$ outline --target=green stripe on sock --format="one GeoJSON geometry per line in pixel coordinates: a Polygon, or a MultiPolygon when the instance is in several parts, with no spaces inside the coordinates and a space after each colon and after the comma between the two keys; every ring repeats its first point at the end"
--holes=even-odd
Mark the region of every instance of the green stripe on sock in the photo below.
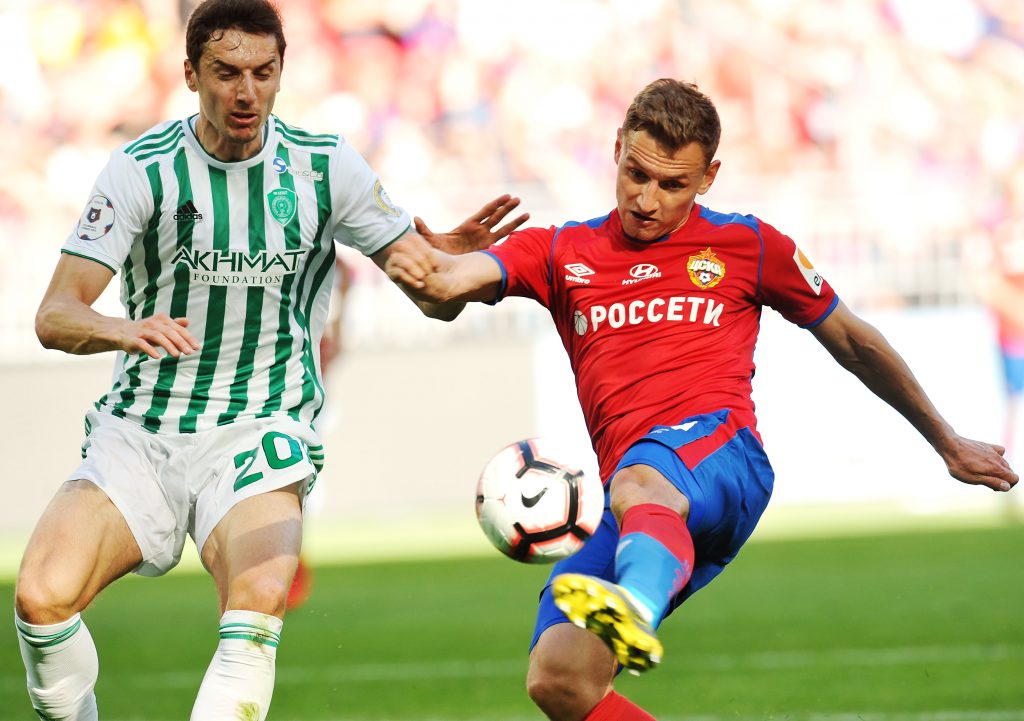
{"type": "Polygon", "coordinates": [[[249,640],[264,645],[276,648],[279,644],[280,640],[280,635],[268,629],[249,624],[235,623],[220,625],[219,635],[221,639],[249,640]]]}
{"type": "Polygon", "coordinates": [[[19,620],[16,620],[16,624],[17,632],[25,642],[34,647],[39,648],[45,648],[53,646],[65,641],[76,634],[81,626],[81,620],[76,621],[72,626],[65,630],[54,634],[44,635],[38,635],[33,633],[23,626],[19,620]]]}

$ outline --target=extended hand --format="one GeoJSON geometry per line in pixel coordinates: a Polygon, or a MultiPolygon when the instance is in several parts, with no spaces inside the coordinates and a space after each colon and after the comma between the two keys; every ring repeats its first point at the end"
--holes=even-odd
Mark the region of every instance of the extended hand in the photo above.
{"type": "Polygon", "coordinates": [[[1005,449],[1000,446],[958,437],[952,449],[941,453],[951,476],[965,483],[975,485],[983,485],[997,491],[1008,491],[1018,482],[1019,477],[1010,467],[1004,457],[1005,449]]]}
{"type": "Polygon", "coordinates": [[[495,229],[498,224],[521,203],[519,198],[504,194],[486,204],[479,210],[450,232],[441,234],[434,234],[420,217],[414,217],[416,231],[435,247],[449,254],[458,255],[486,248],[505,237],[526,222],[530,217],[528,213],[524,213],[495,229]]]}

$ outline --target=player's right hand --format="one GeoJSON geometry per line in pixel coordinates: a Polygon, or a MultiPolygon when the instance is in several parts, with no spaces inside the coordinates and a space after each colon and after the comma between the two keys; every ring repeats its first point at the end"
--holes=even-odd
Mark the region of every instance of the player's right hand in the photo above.
{"type": "Polygon", "coordinates": [[[193,353],[201,347],[197,339],[187,330],[190,321],[186,317],[172,318],[163,312],[137,321],[126,320],[122,331],[121,349],[128,353],[143,353],[155,359],[161,359],[160,349],[175,358],[193,353]]]}
{"type": "Polygon", "coordinates": [[[982,485],[997,491],[1007,492],[1018,483],[1019,478],[1004,457],[1005,450],[1002,446],[973,440],[957,436],[951,447],[940,451],[950,474],[959,481],[972,485],[982,485]]]}
{"type": "Polygon", "coordinates": [[[425,288],[427,276],[437,271],[437,252],[428,242],[418,235],[411,233],[407,233],[385,249],[386,256],[383,260],[383,269],[391,280],[411,290],[421,290],[425,288]]]}

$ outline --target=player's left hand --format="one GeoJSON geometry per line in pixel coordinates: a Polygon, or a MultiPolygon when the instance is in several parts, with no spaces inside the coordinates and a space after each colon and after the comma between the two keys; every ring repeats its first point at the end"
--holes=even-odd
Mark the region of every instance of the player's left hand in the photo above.
{"type": "Polygon", "coordinates": [[[486,204],[454,229],[446,233],[434,233],[419,216],[414,218],[415,230],[435,247],[447,253],[456,255],[484,249],[507,236],[530,218],[529,214],[525,213],[496,228],[520,203],[519,198],[504,194],[486,204]]]}
{"type": "Polygon", "coordinates": [[[951,475],[965,484],[982,485],[997,491],[1009,491],[1019,480],[1018,475],[1013,471],[1004,457],[1005,449],[1001,446],[972,440],[958,436],[948,449],[939,450],[951,475]]]}

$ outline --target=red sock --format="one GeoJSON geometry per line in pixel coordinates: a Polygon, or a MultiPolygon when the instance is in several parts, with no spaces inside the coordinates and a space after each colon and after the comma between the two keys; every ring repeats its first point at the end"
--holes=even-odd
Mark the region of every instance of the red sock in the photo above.
{"type": "Polygon", "coordinates": [[[657,721],[654,717],[615,691],[610,691],[589,713],[583,721],[657,721]]]}
{"type": "Polygon", "coordinates": [[[639,504],[628,509],[623,515],[620,536],[635,532],[645,533],[658,541],[664,546],[682,563],[692,567],[694,558],[694,551],[692,538],[681,516],[670,508],[656,504],[639,504]]]}

